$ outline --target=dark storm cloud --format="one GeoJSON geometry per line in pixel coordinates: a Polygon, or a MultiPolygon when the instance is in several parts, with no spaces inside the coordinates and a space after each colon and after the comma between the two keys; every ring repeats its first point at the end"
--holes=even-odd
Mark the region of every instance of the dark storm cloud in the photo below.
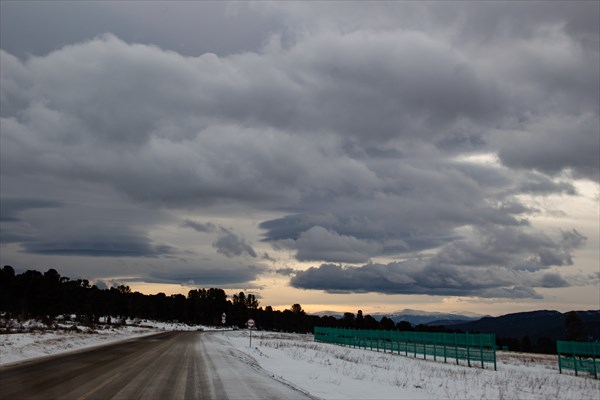
{"type": "Polygon", "coordinates": [[[453,40],[471,43],[490,45],[518,40],[535,38],[539,33],[540,28],[551,26],[562,26],[566,34],[586,49],[598,49],[598,23],[597,16],[600,11],[598,3],[583,1],[565,1],[543,2],[534,1],[514,3],[506,2],[490,2],[474,4],[464,2],[438,3],[428,11],[424,19],[446,26],[442,29],[453,36],[453,40]]]}
{"type": "MultiPolygon", "coordinates": [[[[5,169],[20,174],[42,170],[48,174],[109,184],[136,200],[172,205],[209,204],[223,198],[258,203],[277,203],[295,201],[303,195],[300,190],[317,193],[327,189],[333,192],[356,191],[375,179],[365,166],[345,158],[334,149],[335,141],[314,143],[278,130],[246,128],[234,123],[214,121],[240,106],[238,97],[261,96],[260,90],[255,93],[250,88],[240,91],[231,83],[254,81],[258,84],[273,85],[269,77],[252,76],[252,64],[242,76],[237,76],[226,66],[229,62],[210,55],[189,59],[151,47],[129,46],[113,37],[107,37],[86,44],[68,47],[45,58],[33,58],[25,65],[6,53],[2,54],[2,79],[14,85],[3,85],[3,103],[16,96],[29,97],[29,106],[3,119],[3,158],[5,169]],[[26,161],[15,154],[36,150],[31,146],[36,142],[62,157],[39,157],[26,161]],[[33,91],[22,91],[15,87],[12,78],[21,74],[29,84],[35,82],[33,91]],[[43,105],[36,98],[51,98],[43,105]],[[92,63],[99,67],[90,70],[92,63]]],[[[269,106],[248,98],[244,101],[250,108],[255,104],[268,110],[269,106]]],[[[274,104],[286,103],[279,98],[274,104]]]]}
{"type": "MultiPolygon", "coordinates": [[[[104,3],[76,4],[72,9],[2,3],[2,37],[0,57],[1,154],[2,194],[31,199],[40,192],[60,203],[77,202],[77,207],[2,209],[2,241],[16,242],[27,252],[90,255],[120,254],[178,256],[189,251],[151,238],[164,225],[171,226],[177,212],[226,209],[241,215],[250,209],[278,213],[260,224],[265,240],[278,249],[293,250],[297,260],[361,264],[382,255],[429,261],[425,266],[390,264],[397,281],[385,281],[380,267],[312,270],[294,277],[296,284],[311,287],[319,274],[347,274],[346,290],[330,279],[318,283],[324,290],[397,292],[536,297],[533,288],[564,284],[560,275],[543,275],[550,266],[573,265],[573,253],[586,239],[576,231],[539,232],[529,218],[544,212],[522,198],[527,196],[578,195],[568,177],[598,178],[599,76],[598,24],[596,3],[542,4],[457,4],[378,3],[372,7],[358,3],[260,3],[255,6],[210,3],[141,5],[104,3]],[[32,28],[29,36],[14,34],[45,13],[48,41],[26,42],[42,32],[32,28]],[[83,23],[58,25],[60,11],[83,23]],[[358,278],[373,275],[373,282],[358,284],[358,278]],[[166,29],[168,20],[177,20],[176,29],[166,29]],[[232,29],[225,21],[241,22],[239,29],[232,29]],[[482,281],[468,276],[476,267],[482,281]]],[[[234,279],[236,257],[259,258],[252,244],[231,229],[187,219],[182,226],[217,237],[213,244],[227,272],[221,275],[205,263],[188,270],[180,265],[168,273],[183,279],[201,270],[225,280],[234,279]]],[[[249,280],[264,271],[260,269],[240,275],[249,280]]]]}
{"type": "Polygon", "coordinates": [[[358,267],[324,264],[319,267],[312,267],[305,271],[298,271],[291,281],[292,286],[307,289],[318,289],[330,292],[376,292],[390,294],[416,294],[493,297],[521,297],[542,298],[533,288],[537,287],[546,288],[571,286],[559,273],[542,271],[552,266],[572,265],[572,251],[582,246],[586,238],[575,230],[561,232],[559,240],[554,240],[539,232],[525,232],[522,228],[486,226],[480,228],[468,239],[455,240],[441,247],[433,257],[422,257],[418,260],[385,264],[369,264],[358,267]]]}
{"type": "Polygon", "coordinates": [[[522,40],[527,41],[533,39],[540,34],[540,29],[558,26],[575,42],[587,51],[598,51],[600,41],[597,15],[600,13],[600,7],[596,2],[582,1],[559,1],[545,2],[541,1],[513,2],[390,2],[377,4],[354,2],[341,5],[337,2],[330,2],[282,4],[270,4],[268,6],[285,10],[292,8],[287,21],[288,25],[298,25],[305,31],[317,32],[322,29],[345,31],[372,29],[388,30],[401,29],[425,32],[436,37],[443,37],[456,46],[490,49],[504,43],[511,43],[522,40]]]}
{"type": "Polygon", "coordinates": [[[277,273],[285,276],[289,276],[293,275],[298,271],[293,268],[278,268],[280,269],[275,269],[276,274],[277,273]]]}
{"type": "MultiPolygon", "coordinates": [[[[204,223],[191,220],[186,220],[182,225],[193,229],[199,232],[214,233],[219,233],[219,238],[213,243],[213,247],[217,249],[217,252],[226,256],[226,257],[243,256],[249,256],[253,258],[259,257],[252,246],[242,237],[237,234],[232,230],[210,222],[204,223]]],[[[270,259],[269,255],[266,253],[262,255],[262,259],[270,259]]]]}
{"type": "Polygon", "coordinates": [[[175,250],[171,246],[153,243],[146,235],[136,232],[127,227],[120,226],[113,230],[110,224],[100,224],[93,226],[86,224],[79,224],[75,221],[67,220],[61,229],[55,228],[47,228],[55,226],[50,224],[46,227],[29,227],[29,223],[21,221],[19,225],[4,225],[2,229],[2,243],[19,243],[22,247],[22,251],[35,254],[100,257],[154,257],[168,255],[175,250]]]}
{"type": "MultiPolygon", "coordinates": [[[[174,247],[161,243],[156,243],[144,233],[146,226],[166,220],[165,215],[159,211],[145,209],[139,206],[125,205],[106,194],[95,193],[93,188],[87,191],[80,187],[76,194],[68,192],[65,187],[57,186],[52,197],[68,194],[63,202],[30,197],[16,198],[1,198],[1,206],[3,215],[0,238],[2,244],[17,243],[22,252],[34,254],[97,257],[149,257],[168,256],[174,251],[174,247]]],[[[44,185],[31,179],[32,187],[42,189],[44,185]]],[[[7,178],[2,184],[10,184],[11,179],[7,178]]],[[[69,190],[74,190],[68,184],[69,190]]]]}
{"type": "MultiPolygon", "coordinates": [[[[283,53],[218,58],[207,54],[194,60],[149,47],[129,46],[111,36],[82,45],[73,46],[23,64],[3,53],[3,80],[14,84],[3,86],[3,103],[10,103],[11,97],[29,95],[29,107],[15,112],[16,121],[8,117],[3,124],[8,133],[5,146],[20,153],[29,145],[16,139],[17,131],[35,135],[38,123],[56,127],[56,134],[44,137],[50,146],[78,137],[74,150],[85,153],[89,144],[100,141],[99,155],[88,157],[67,156],[78,176],[108,181],[133,198],[175,204],[228,198],[255,201],[292,201],[301,196],[323,197],[324,190],[336,194],[352,194],[386,184],[362,162],[347,157],[336,149],[339,141],[333,133],[343,133],[348,140],[367,142],[394,140],[401,150],[404,140],[441,138],[463,127],[477,130],[509,111],[502,106],[506,101],[498,88],[489,90],[487,81],[467,73],[465,82],[446,69],[427,73],[419,64],[402,66],[417,61],[434,66],[463,63],[467,69],[476,67],[454,50],[421,34],[404,33],[329,35],[312,38],[283,53]],[[107,152],[126,152],[127,157],[115,160],[104,176],[98,174],[94,160],[116,158],[107,152]],[[363,60],[353,55],[366,53],[385,63],[378,72],[365,68],[363,60]],[[309,143],[295,133],[311,136],[314,130],[331,132],[321,142],[309,143]],[[24,86],[35,84],[30,91],[17,90],[13,76],[20,76],[24,86]],[[434,60],[426,62],[430,57],[457,58],[453,61],[434,60]],[[216,154],[231,153],[234,164],[216,154]],[[33,101],[36,97],[52,99],[43,105],[33,101]],[[168,185],[166,189],[153,184],[155,178],[168,185]],[[456,101],[456,97],[475,100],[468,104],[456,101]],[[231,168],[246,167],[234,176],[231,168]],[[100,66],[92,71],[86,66],[90,63],[100,66]],[[432,77],[447,83],[431,84],[432,77]],[[288,70],[290,63],[295,65],[296,71],[288,70]],[[292,147],[303,151],[288,152],[292,147]],[[223,184],[233,178],[238,182],[223,184]]],[[[555,168],[576,167],[576,159],[582,172],[594,167],[590,157],[576,157],[572,153],[573,164],[564,159],[555,168]]],[[[25,171],[34,167],[15,162],[14,169],[25,171]]],[[[56,170],[59,166],[42,159],[41,166],[56,170]]]]}
{"type": "Polygon", "coordinates": [[[216,224],[210,222],[204,223],[203,223],[191,220],[185,220],[182,226],[187,227],[189,227],[199,232],[208,232],[206,233],[215,232],[218,228],[216,224]]]}
{"type": "Polygon", "coordinates": [[[515,189],[515,193],[541,194],[564,193],[564,194],[575,195],[576,191],[572,183],[561,181],[556,181],[547,176],[537,173],[527,173],[521,184],[515,189]]]}
{"type": "Polygon", "coordinates": [[[25,57],[31,54],[39,56],[73,43],[92,39],[99,34],[111,32],[128,42],[152,44],[187,55],[197,55],[209,52],[228,54],[259,49],[273,31],[282,29],[284,21],[249,5],[221,2],[139,2],[114,2],[28,1],[24,2],[1,1],[0,47],[20,57],[25,57]]]}
{"type": "Polygon", "coordinates": [[[37,254],[54,255],[104,257],[152,257],[169,254],[173,249],[165,245],[152,245],[146,237],[121,233],[117,234],[112,234],[107,237],[98,237],[95,235],[90,235],[84,240],[73,238],[70,241],[66,240],[47,240],[41,241],[33,240],[24,242],[24,251],[37,254]]]}
{"type": "Polygon", "coordinates": [[[304,232],[302,232],[297,240],[285,241],[278,242],[278,246],[287,247],[297,250],[296,258],[301,261],[308,261],[319,260],[339,262],[356,263],[366,262],[373,256],[382,252],[382,247],[380,244],[363,241],[351,236],[340,235],[333,231],[328,230],[320,226],[314,226],[304,232]]]}
{"type": "Polygon", "coordinates": [[[255,258],[258,256],[250,244],[246,242],[246,240],[240,237],[233,232],[230,231],[225,234],[217,239],[212,245],[217,249],[217,252],[222,254],[228,257],[238,256],[242,256],[246,255],[255,258]]]}
{"type": "Polygon", "coordinates": [[[212,260],[208,262],[201,263],[195,262],[191,265],[175,264],[169,267],[153,271],[149,273],[147,278],[149,282],[164,283],[175,283],[201,287],[212,286],[224,287],[245,284],[254,280],[261,274],[266,272],[266,268],[259,264],[254,264],[250,265],[230,262],[221,260],[212,260]]]}
{"type": "MultiPolygon", "coordinates": [[[[520,187],[531,184],[533,178],[528,174],[516,175],[498,167],[483,167],[477,172],[477,166],[455,162],[449,163],[430,162],[426,165],[399,161],[385,162],[380,160],[377,165],[370,166],[385,183],[385,194],[374,196],[368,193],[362,197],[356,196],[351,199],[338,198],[332,206],[322,203],[310,213],[294,214],[263,222],[260,227],[265,230],[265,239],[277,247],[297,249],[297,259],[352,262],[364,262],[374,255],[406,253],[430,249],[461,239],[455,228],[459,226],[482,226],[512,227],[514,231],[520,233],[528,224],[527,216],[537,211],[523,203],[512,195],[523,192],[520,187]],[[307,240],[315,236],[315,228],[320,227],[321,236],[330,231],[327,239],[307,240]],[[325,255],[327,246],[332,253],[337,252],[337,260],[325,255]],[[345,241],[352,250],[343,247],[340,241],[345,241]]],[[[559,193],[566,188],[546,178],[543,193],[559,193]]],[[[540,233],[529,233],[534,236],[540,233]]]]}
{"type": "Polygon", "coordinates": [[[265,252],[261,255],[260,256],[262,260],[264,260],[274,262],[276,262],[276,259],[272,257],[269,253],[265,252]]]}
{"type": "Polygon", "coordinates": [[[523,168],[535,168],[550,174],[555,174],[566,168],[572,169],[576,175],[588,177],[597,181],[600,168],[600,158],[597,153],[600,146],[600,136],[599,132],[600,120],[597,114],[586,113],[578,116],[560,115],[550,117],[545,120],[530,125],[527,130],[516,132],[507,132],[505,138],[498,140],[499,156],[506,165],[523,168]]]}
{"type": "Polygon", "coordinates": [[[32,209],[43,208],[54,208],[63,206],[60,202],[49,200],[30,198],[7,198],[5,197],[0,199],[0,221],[7,222],[16,222],[20,220],[19,213],[32,209]]]}
{"type": "MultiPolygon", "coordinates": [[[[94,211],[82,209],[73,204],[68,204],[49,200],[25,198],[3,198],[2,203],[2,226],[0,237],[2,244],[13,243],[20,243],[23,252],[36,254],[77,256],[106,257],[154,257],[171,253],[173,249],[167,245],[155,244],[145,235],[134,231],[129,227],[117,226],[109,221],[103,221],[102,211],[98,209],[96,217],[85,217],[85,213],[94,211]],[[47,213],[50,208],[50,218],[47,213]]],[[[114,217],[120,213],[116,210],[111,210],[110,214],[114,217]]]]}
{"type": "Polygon", "coordinates": [[[587,239],[576,230],[568,231],[562,231],[558,240],[554,240],[542,233],[529,231],[512,227],[482,226],[477,229],[472,238],[456,240],[442,247],[434,257],[432,263],[478,266],[495,265],[511,266],[517,269],[537,270],[555,266],[572,265],[572,254],[574,250],[582,246],[587,239]]]}
{"type": "Polygon", "coordinates": [[[291,279],[291,285],[297,288],[322,290],[333,293],[359,293],[374,292],[388,294],[419,294],[453,296],[467,296],[525,298],[542,298],[533,287],[561,287],[568,286],[567,282],[558,275],[533,273],[524,271],[516,272],[506,268],[482,268],[474,271],[470,268],[453,265],[436,265],[413,261],[411,262],[398,262],[387,264],[369,264],[358,267],[343,267],[339,265],[323,264],[318,267],[312,267],[305,271],[299,271],[291,279]]]}

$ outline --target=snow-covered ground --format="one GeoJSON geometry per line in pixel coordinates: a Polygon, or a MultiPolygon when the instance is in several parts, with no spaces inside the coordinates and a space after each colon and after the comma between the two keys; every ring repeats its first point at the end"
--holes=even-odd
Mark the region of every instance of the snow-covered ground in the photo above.
{"type": "Polygon", "coordinates": [[[556,356],[539,355],[499,352],[497,371],[490,369],[472,368],[366,350],[350,348],[313,341],[312,335],[302,335],[261,332],[254,332],[250,349],[248,331],[234,331],[222,335],[224,341],[255,359],[259,365],[276,378],[289,382],[317,397],[328,399],[485,399],[600,399],[600,381],[589,377],[559,374],[556,356]]]}
{"type": "MultiPolygon", "coordinates": [[[[312,335],[305,335],[254,331],[250,348],[248,330],[211,333],[210,345],[233,348],[246,355],[242,358],[253,368],[258,365],[276,379],[318,398],[329,399],[425,399],[437,398],[470,399],[600,399],[600,380],[558,373],[556,356],[498,352],[498,370],[466,367],[372,351],[314,342],[312,335]]],[[[207,327],[160,323],[145,321],[134,321],[142,325],[133,326],[131,320],[125,325],[93,330],[79,327],[80,331],[62,329],[51,331],[35,330],[38,323],[31,321],[22,324],[21,330],[33,330],[33,332],[0,334],[0,364],[7,364],[156,333],[166,330],[207,330],[207,327]]]]}

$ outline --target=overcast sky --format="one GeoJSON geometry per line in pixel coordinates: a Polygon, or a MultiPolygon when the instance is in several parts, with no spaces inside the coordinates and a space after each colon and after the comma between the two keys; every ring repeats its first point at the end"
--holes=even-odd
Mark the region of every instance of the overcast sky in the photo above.
{"type": "Polygon", "coordinates": [[[88,278],[102,287],[123,283],[144,292],[185,293],[195,287],[218,287],[255,293],[263,305],[285,308],[300,302],[307,311],[330,310],[375,312],[409,308],[498,314],[532,309],[600,309],[600,233],[599,210],[600,143],[600,2],[239,2],[0,2],[1,53],[0,224],[1,263],[17,270],[56,268],[62,276],[88,278]]]}

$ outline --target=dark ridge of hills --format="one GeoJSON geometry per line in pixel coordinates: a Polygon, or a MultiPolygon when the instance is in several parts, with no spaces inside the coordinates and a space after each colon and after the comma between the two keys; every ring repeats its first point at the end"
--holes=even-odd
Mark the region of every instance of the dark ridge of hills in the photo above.
{"type": "MultiPolygon", "coordinates": [[[[545,337],[554,340],[566,339],[567,333],[565,323],[566,313],[550,310],[538,310],[540,311],[525,312],[509,314],[496,317],[485,317],[475,321],[465,323],[453,324],[442,323],[437,325],[452,327],[450,329],[459,329],[466,332],[491,333],[495,333],[497,338],[509,338],[520,339],[526,336],[533,340],[545,337]]],[[[577,315],[581,321],[586,340],[600,340],[600,310],[591,310],[589,311],[576,311],[577,315]]]]}

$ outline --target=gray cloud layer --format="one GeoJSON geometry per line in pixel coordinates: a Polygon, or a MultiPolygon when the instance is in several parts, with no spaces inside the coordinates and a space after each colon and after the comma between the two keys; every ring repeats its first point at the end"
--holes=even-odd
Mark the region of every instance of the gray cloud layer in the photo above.
{"type": "Polygon", "coordinates": [[[389,294],[418,294],[520,298],[542,298],[533,288],[537,287],[548,288],[571,286],[568,282],[556,272],[542,271],[552,266],[573,265],[572,252],[583,244],[587,239],[575,230],[561,232],[560,239],[556,241],[543,234],[512,227],[499,228],[495,226],[480,227],[472,237],[454,240],[441,247],[433,257],[426,256],[411,261],[383,264],[369,264],[357,267],[326,264],[303,271],[298,271],[291,281],[292,286],[305,289],[320,289],[332,292],[377,292],[389,294]]]}
{"type": "MultiPolygon", "coordinates": [[[[192,4],[187,11],[202,10],[207,21],[246,21],[233,35],[190,40],[196,30],[188,17],[181,19],[179,38],[140,22],[138,39],[127,26],[137,12],[158,19],[157,5],[144,12],[136,6],[90,4],[109,29],[68,27],[52,31],[56,37],[29,43],[17,35],[19,18],[26,19],[43,10],[3,4],[0,82],[1,130],[2,244],[18,244],[21,251],[39,254],[154,258],[182,256],[193,250],[152,238],[153,228],[178,225],[183,236],[195,231],[214,235],[215,263],[250,280],[267,269],[248,270],[235,257],[260,258],[251,243],[230,229],[177,217],[177,213],[224,209],[278,212],[279,217],[260,222],[265,241],[277,249],[291,250],[298,261],[356,264],[346,269],[328,265],[295,274],[294,286],[327,290],[535,297],[534,287],[563,286],[568,283],[557,273],[541,270],[573,264],[573,253],[586,239],[570,226],[559,232],[541,232],[531,225],[531,215],[542,212],[524,201],[522,196],[577,195],[571,178],[599,180],[599,32],[596,2],[538,4],[457,4],[379,3],[374,8],[358,3],[260,4],[255,7],[192,4]],[[360,265],[380,256],[413,260],[403,263],[360,265]],[[473,162],[471,157],[485,154],[498,160],[492,163],[473,162]],[[388,282],[384,270],[396,277],[388,282]]],[[[198,263],[205,276],[234,276],[198,263]]],[[[181,279],[195,274],[181,267],[168,273],[181,279]]],[[[89,16],[79,4],[69,12],[89,16]]],[[[169,15],[185,15],[184,8],[174,7],[169,15]]],[[[51,25],[59,19],[51,11],[47,18],[51,25]]],[[[210,33],[220,32],[225,24],[215,24],[210,33]]]]}
{"type": "Polygon", "coordinates": [[[247,255],[251,257],[256,258],[257,254],[249,243],[232,232],[228,232],[219,238],[213,245],[217,250],[217,252],[223,254],[228,257],[247,255]]]}
{"type": "MultiPolygon", "coordinates": [[[[248,256],[253,258],[257,258],[257,254],[251,245],[244,238],[239,236],[231,229],[226,228],[210,222],[204,223],[191,220],[185,220],[182,226],[191,228],[199,232],[214,233],[219,233],[219,238],[213,243],[213,247],[217,249],[217,253],[223,254],[227,257],[242,256],[248,256]]],[[[266,254],[264,258],[269,258],[266,254]]]]}
{"type": "Polygon", "coordinates": [[[331,293],[376,292],[388,294],[419,294],[453,296],[474,296],[498,298],[542,298],[533,288],[538,287],[550,288],[555,287],[564,287],[569,285],[560,275],[548,272],[542,273],[535,273],[520,271],[512,271],[506,268],[482,268],[474,271],[470,268],[454,265],[436,265],[413,261],[414,262],[396,262],[385,265],[379,264],[369,264],[359,267],[344,267],[327,263],[298,273],[291,280],[291,286],[306,289],[320,289],[331,293]]]}

